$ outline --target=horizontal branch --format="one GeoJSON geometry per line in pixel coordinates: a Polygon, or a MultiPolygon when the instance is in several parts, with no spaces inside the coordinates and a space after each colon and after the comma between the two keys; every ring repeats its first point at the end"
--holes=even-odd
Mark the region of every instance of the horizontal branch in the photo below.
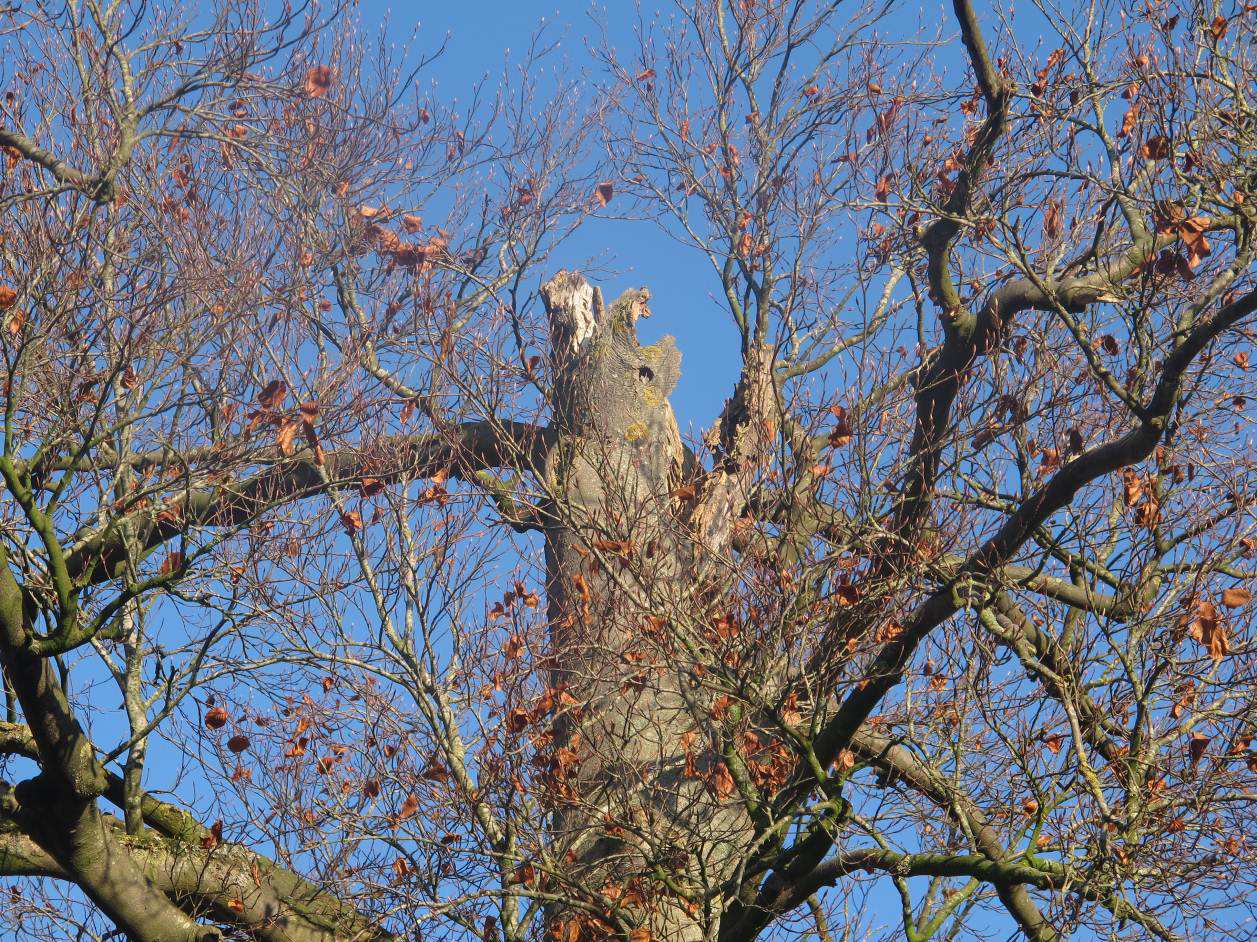
{"type": "Polygon", "coordinates": [[[367,476],[383,483],[424,478],[440,472],[461,478],[472,478],[475,471],[503,467],[529,471],[538,468],[553,437],[549,430],[522,422],[468,422],[446,433],[391,437],[366,448],[352,448],[324,454],[321,466],[309,452],[274,465],[245,480],[198,488],[161,508],[149,508],[112,522],[103,530],[78,542],[65,561],[70,575],[78,585],[99,583],[123,576],[128,556],[128,540],[141,556],[165,542],[196,527],[222,528],[246,525],[267,510],[326,492],[331,487],[359,483],[367,476]]]}
{"type": "MultiPolygon", "coordinates": [[[[257,855],[240,846],[218,843],[212,839],[194,843],[172,839],[148,830],[139,835],[126,835],[123,823],[111,815],[100,816],[113,846],[124,846],[151,887],[185,910],[243,931],[260,942],[389,942],[394,938],[340,900],[267,861],[260,863],[257,855]]],[[[75,882],[73,875],[20,825],[20,817],[0,816],[0,877],[37,877],[75,882]]]]}
{"type": "MultiPolygon", "coordinates": [[[[163,892],[182,900],[195,899],[197,906],[210,908],[219,920],[245,929],[270,942],[341,942],[346,939],[379,940],[390,938],[348,904],[318,888],[315,884],[247,848],[232,846],[210,855],[204,852],[217,846],[217,838],[189,813],[144,793],[140,803],[142,819],[151,830],[138,839],[127,839],[128,848],[141,847],[141,867],[163,892]],[[239,909],[233,905],[250,897],[255,897],[252,908],[239,909]],[[186,860],[189,852],[206,858],[195,867],[186,860]],[[247,883],[247,892],[238,892],[247,883]]],[[[73,879],[63,866],[20,827],[17,818],[0,817],[0,876],[36,876],[73,879]]],[[[39,759],[34,736],[24,723],[0,723],[0,753],[39,759]]],[[[103,796],[118,808],[124,807],[124,783],[120,776],[106,771],[107,783],[103,796]]],[[[115,831],[121,828],[111,816],[102,817],[115,831]]]]}
{"type": "MultiPolygon", "coordinates": [[[[857,756],[885,772],[889,781],[900,781],[927,798],[960,824],[963,831],[971,836],[976,849],[992,861],[1003,862],[1009,857],[1007,849],[982,811],[970,798],[953,787],[907,749],[891,740],[861,729],[852,740],[852,747],[857,756]]],[[[1008,911],[1032,942],[1050,942],[1058,937],[1023,886],[1016,883],[997,885],[997,892],[1008,911]]]]}
{"type": "Polygon", "coordinates": [[[109,179],[92,176],[70,165],[47,150],[40,147],[23,134],[11,129],[0,128],[0,146],[12,148],[23,157],[46,169],[57,181],[68,186],[81,190],[97,202],[110,202],[114,197],[114,191],[109,179]]]}

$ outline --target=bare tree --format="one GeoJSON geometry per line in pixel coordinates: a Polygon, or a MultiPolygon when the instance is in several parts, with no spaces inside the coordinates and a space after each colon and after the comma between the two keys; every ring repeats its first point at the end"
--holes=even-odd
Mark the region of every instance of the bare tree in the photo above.
{"type": "Polygon", "coordinates": [[[943,25],[890,26],[890,5],[691,0],[640,26],[634,51],[591,45],[597,92],[584,97],[541,33],[502,80],[452,103],[428,77],[439,63],[355,33],[342,6],[272,11],[249,0],[223,0],[196,16],[96,2],[4,10],[0,247],[5,402],[0,647],[9,715],[1,726],[0,871],[14,880],[4,915],[21,937],[313,940],[431,939],[732,942],[772,936],[958,938],[1009,927],[1038,942],[1085,931],[1163,939],[1244,936],[1251,915],[1254,691],[1250,582],[1257,543],[1248,378],[1255,291],[1252,11],[1183,3],[1035,9],[1057,35],[1033,49],[1011,11],[954,2],[943,25]],[[695,440],[682,437],[669,401],[683,370],[676,341],[639,342],[638,319],[672,307],[643,286],[608,301],[587,274],[564,269],[569,234],[593,214],[649,216],[704,269],[741,350],[726,407],[695,440]]]}

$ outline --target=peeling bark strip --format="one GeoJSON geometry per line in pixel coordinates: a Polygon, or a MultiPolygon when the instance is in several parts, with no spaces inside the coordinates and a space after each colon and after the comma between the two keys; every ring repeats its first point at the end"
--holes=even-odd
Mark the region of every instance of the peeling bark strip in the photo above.
{"type": "MultiPolygon", "coordinates": [[[[685,735],[711,723],[691,676],[677,668],[667,630],[643,631],[649,616],[672,612],[684,604],[694,552],[675,516],[671,494],[682,468],[683,451],[668,396],[679,378],[680,356],[670,335],[647,347],[637,343],[635,321],[648,314],[646,289],[631,289],[607,307],[599,291],[579,275],[563,272],[542,288],[551,323],[556,441],[544,466],[552,502],[547,511],[546,554],[554,686],[566,689],[581,706],[556,723],[556,760],[550,782],[557,860],[581,896],[602,890],[620,896],[628,926],[649,929],[653,938],[683,941],[703,938],[700,904],[683,899],[686,889],[721,881],[746,831],[741,810],[713,796],[700,776],[686,775],[685,735]]],[[[590,917],[556,908],[547,917],[551,933],[562,939],[570,921],[590,917]]]]}

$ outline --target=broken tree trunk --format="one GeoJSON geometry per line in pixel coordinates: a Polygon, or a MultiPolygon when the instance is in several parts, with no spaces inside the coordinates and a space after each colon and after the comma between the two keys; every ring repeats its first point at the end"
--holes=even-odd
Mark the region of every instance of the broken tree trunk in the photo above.
{"type": "Polygon", "coordinates": [[[548,915],[550,937],[565,940],[626,937],[684,942],[702,939],[718,920],[718,888],[730,878],[730,862],[748,838],[745,813],[733,796],[727,770],[710,757],[711,701],[677,627],[703,607],[695,550],[674,493],[687,463],[668,396],[680,376],[680,356],[670,335],[647,347],[637,343],[635,320],[649,314],[646,289],[629,290],[608,307],[597,289],[576,273],[560,273],[542,289],[551,322],[555,442],[543,469],[550,498],[545,539],[553,682],[571,706],[557,718],[549,784],[556,854],[573,895],[602,897],[614,905],[583,911],[555,904],[548,915]]]}

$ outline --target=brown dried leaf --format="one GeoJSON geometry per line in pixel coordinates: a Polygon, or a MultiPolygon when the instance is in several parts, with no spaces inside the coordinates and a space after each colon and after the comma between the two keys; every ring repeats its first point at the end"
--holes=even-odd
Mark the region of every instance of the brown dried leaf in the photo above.
{"type": "Polygon", "coordinates": [[[398,812],[394,817],[394,822],[399,822],[404,821],[414,816],[418,811],[420,806],[417,798],[412,794],[408,794],[398,812]]]}
{"type": "Polygon", "coordinates": [[[1222,604],[1229,608],[1238,608],[1242,607],[1250,602],[1252,598],[1251,590],[1241,586],[1229,588],[1223,591],[1221,597],[1222,604]]]}
{"type": "Polygon", "coordinates": [[[228,715],[225,709],[219,707],[215,707],[207,712],[204,718],[204,723],[207,728],[212,729],[218,729],[223,727],[228,721],[228,715]]]}
{"type": "Polygon", "coordinates": [[[1205,234],[1210,222],[1210,217],[1195,217],[1185,220],[1178,225],[1178,236],[1188,248],[1188,265],[1192,268],[1196,267],[1203,259],[1211,254],[1211,248],[1205,234]]]}
{"type": "Polygon", "coordinates": [[[321,98],[328,94],[332,87],[336,76],[335,72],[330,66],[320,65],[309,69],[306,74],[303,87],[307,95],[313,98],[321,98]]]}
{"type": "Polygon", "coordinates": [[[1172,146],[1169,138],[1163,135],[1156,135],[1147,139],[1140,148],[1139,155],[1148,160],[1164,160],[1172,156],[1172,146]]]}
{"type": "Polygon", "coordinates": [[[1189,743],[1189,753],[1190,763],[1193,768],[1198,765],[1205,753],[1211,741],[1212,738],[1200,732],[1194,732],[1191,736],[1189,743]]]}
{"type": "Polygon", "coordinates": [[[276,379],[269,382],[258,394],[257,400],[265,409],[278,409],[282,404],[288,393],[288,387],[285,381],[276,379]]]}
{"type": "Polygon", "coordinates": [[[720,799],[727,799],[734,793],[736,786],[728,767],[722,762],[718,762],[712,771],[709,787],[713,794],[720,799]]]}
{"type": "Polygon", "coordinates": [[[1052,240],[1059,238],[1063,230],[1062,213],[1063,207],[1062,201],[1054,198],[1048,200],[1044,212],[1043,230],[1045,238],[1052,240]]]}
{"type": "Polygon", "coordinates": [[[276,443],[281,453],[286,456],[292,456],[295,452],[295,439],[300,427],[295,420],[285,419],[280,425],[276,435],[276,443]]]}

